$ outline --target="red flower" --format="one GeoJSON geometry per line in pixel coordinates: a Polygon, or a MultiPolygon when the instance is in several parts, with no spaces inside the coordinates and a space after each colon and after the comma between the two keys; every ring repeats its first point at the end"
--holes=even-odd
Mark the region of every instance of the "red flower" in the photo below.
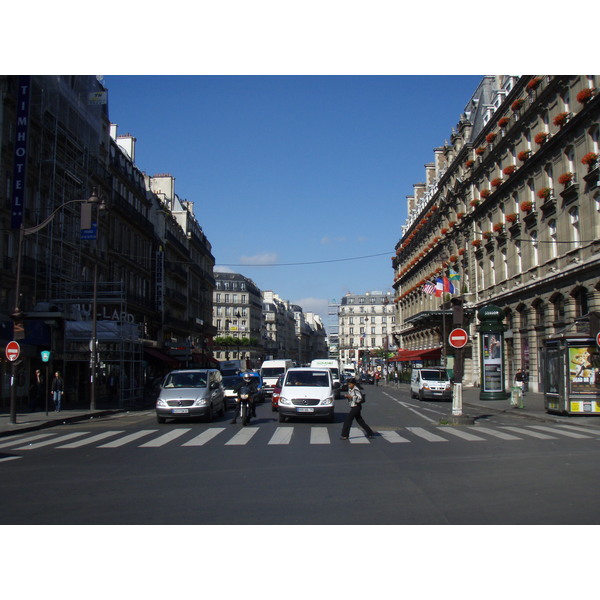
{"type": "Polygon", "coordinates": [[[450,261],[450,262],[454,263],[458,260],[458,256],[456,255],[451,255],[449,259],[450,261]]]}
{"type": "Polygon", "coordinates": [[[483,155],[486,149],[485,147],[478,147],[475,151],[476,155],[480,156],[483,155]]]}
{"type": "Polygon", "coordinates": [[[476,239],[472,241],[471,244],[473,247],[478,248],[481,244],[482,243],[480,239],[476,239]]]}
{"type": "Polygon", "coordinates": [[[503,173],[506,175],[510,175],[514,173],[516,169],[516,166],[514,165],[509,165],[503,169],[503,173]]]}
{"type": "Polygon", "coordinates": [[[464,217],[464,213],[462,212],[458,212],[457,215],[457,217],[459,220],[463,218],[464,217]]]}
{"type": "Polygon", "coordinates": [[[581,160],[582,164],[588,165],[589,166],[597,162],[599,156],[598,154],[593,152],[589,152],[581,160]]]}
{"type": "Polygon", "coordinates": [[[494,141],[497,135],[496,133],[492,132],[486,136],[486,142],[491,143],[494,141]]]}
{"type": "Polygon", "coordinates": [[[538,86],[541,82],[541,78],[539,77],[534,77],[528,82],[527,87],[527,91],[531,91],[538,87],[538,86]]]}
{"type": "Polygon", "coordinates": [[[489,240],[492,236],[493,235],[491,231],[486,231],[482,233],[482,237],[487,240],[489,240]]]}
{"type": "Polygon", "coordinates": [[[489,197],[491,193],[489,189],[485,188],[480,191],[480,197],[485,199],[485,198],[489,197]]]}
{"type": "Polygon", "coordinates": [[[563,185],[565,185],[569,183],[573,180],[574,174],[571,172],[567,172],[562,174],[558,177],[558,182],[563,185]]]}
{"type": "Polygon", "coordinates": [[[536,134],[534,140],[536,144],[541,145],[545,143],[548,137],[548,133],[544,132],[539,132],[541,133],[536,134]]]}
{"type": "Polygon", "coordinates": [[[494,187],[499,187],[502,183],[502,179],[500,178],[495,178],[491,181],[491,185],[494,187]]]}
{"type": "Polygon", "coordinates": [[[465,249],[463,248],[459,249],[458,252],[459,256],[461,256],[465,254],[465,249]]]}
{"type": "Polygon", "coordinates": [[[521,202],[520,207],[521,211],[526,212],[530,212],[533,208],[533,202],[529,201],[525,201],[521,202]]]}
{"type": "Polygon", "coordinates": [[[506,216],[506,221],[513,224],[517,222],[518,218],[518,214],[516,213],[511,213],[506,216]]]}
{"type": "Polygon", "coordinates": [[[498,222],[494,224],[493,229],[495,232],[499,233],[503,231],[504,229],[504,224],[500,222],[498,222]]]}
{"type": "Polygon", "coordinates": [[[478,199],[474,199],[470,201],[470,206],[475,207],[476,207],[480,204],[480,200],[478,199]]]}
{"type": "Polygon", "coordinates": [[[551,196],[552,192],[551,188],[546,187],[541,189],[537,192],[537,196],[541,199],[547,199],[551,196]]]}
{"type": "Polygon", "coordinates": [[[577,99],[581,104],[585,104],[593,97],[595,90],[595,88],[588,88],[581,90],[577,95],[577,99]]]}
{"type": "Polygon", "coordinates": [[[470,159],[465,162],[465,167],[470,168],[474,165],[474,161],[470,159]]]}
{"type": "Polygon", "coordinates": [[[448,234],[449,230],[448,228],[442,228],[441,231],[442,234],[444,235],[448,234]]]}
{"type": "Polygon", "coordinates": [[[502,128],[509,124],[510,120],[508,117],[501,117],[498,122],[498,126],[502,128]]]}
{"type": "Polygon", "coordinates": [[[517,158],[522,162],[526,161],[529,157],[531,153],[530,149],[526,151],[522,151],[518,153],[517,158]]]}
{"type": "Polygon", "coordinates": [[[553,120],[554,125],[558,126],[562,126],[567,122],[570,117],[571,113],[567,112],[562,112],[555,116],[553,120]]]}
{"type": "Polygon", "coordinates": [[[519,98],[512,103],[511,108],[515,113],[517,111],[524,105],[525,101],[523,98],[519,98]]]}

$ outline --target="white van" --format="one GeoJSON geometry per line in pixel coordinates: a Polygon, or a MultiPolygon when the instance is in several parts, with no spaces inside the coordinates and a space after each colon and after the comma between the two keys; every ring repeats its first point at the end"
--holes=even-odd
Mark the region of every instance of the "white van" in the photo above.
{"type": "Polygon", "coordinates": [[[356,369],[354,365],[352,364],[344,364],[342,368],[343,374],[347,377],[355,378],[356,376],[356,369]]]}
{"type": "Polygon", "coordinates": [[[452,389],[451,382],[445,369],[441,367],[414,368],[411,375],[411,397],[417,397],[421,400],[428,399],[435,399],[452,400],[452,389]]]}
{"type": "Polygon", "coordinates": [[[327,368],[331,370],[334,384],[337,383],[336,390],[336,398],[340,398],[340,384],[341,386],[340,368],[338,360],[332,359],[316,359],[311,361],[311,368],[327,368]]]}
{"type": "Polygon", "coordinates": [[[276,360],[268,360],[264,361],[260,369],[260,373],[263,383],[263,390],[267,396],[272,396],[273,390],[278,378],[286,373],[287,370],[293,366],[293,362],[289,359],[280,359],[276,360]]]}
{"type": "Polygon", "coordinates": [[[284,422],[290,417],[306,417],[310,418],[323,417],[332,423],[334,419],[335,392],[339,388],[339,384],[334,384],[331,369],[325,368],[301,367],[303,368],[292,368],[287,371],[283,380],[278,405],[279,421],[284,422]]]}

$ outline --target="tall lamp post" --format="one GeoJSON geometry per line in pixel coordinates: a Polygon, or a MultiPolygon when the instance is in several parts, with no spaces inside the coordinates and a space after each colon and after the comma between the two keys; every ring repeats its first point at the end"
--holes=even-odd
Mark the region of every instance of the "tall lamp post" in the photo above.
{"type": "MultiPolygon", "coordinates": [[[[64,207],[75,203],[95,205],[100,209],[104,207],[100,201],[97,194],[95,186],[92,190],[92,194],[89,198],[72,200],[65,202],[56,208],[47,218],[37,225],[27,228],[22,223],[19,229],[16,272],[15,293],[15,306],[12,316],[15,324],[14,331],[14,338],[19,339],[24,339],[24,330],[23,321],[25,316],[20,307],[20,300],[21,270],[23,243],[25,236],[31,235],[40,231],[50,224],[54,218],[64,207]]],[[[11,374],[10,405],[10,423],[16,424],[16,361],[12,361],[11,374]]],[[[95,310],[96,291],[94,287],[94,308],[95,310]]],[[[96,316],[94,311],[94,321],[96,316]]]]}

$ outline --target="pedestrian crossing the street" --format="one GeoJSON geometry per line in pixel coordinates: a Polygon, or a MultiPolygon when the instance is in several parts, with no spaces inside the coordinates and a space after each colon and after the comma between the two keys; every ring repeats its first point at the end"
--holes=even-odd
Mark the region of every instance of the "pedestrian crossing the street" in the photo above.
{"type": "MultiPolygon", "coordinates": [[[[23,434],[7,438],[0,438],[0,448],[13,452],[25,452],[48,447],[63,451],[84,448],[114,449],[126,447],[153,449],[175,445],[186,448],[218,444],[225,447],[246,446],[257,444],[272,446],[285,446],[300,443],[317,446],[340,444],[338,428],[323,426],[307,426],[303,424],[298,426],[288,425],[274,428],[265,426],[250,426],[238,428],[215,426],[200,432],[191,427],[175,427],[169,430],[162,429],[146,429],[130,433],[120,430],[111,430],[99,433],[92,433],[88,431],[78,431],[67,433],[55,433],[51,432],[23,434]]],[[[454,442],[468,443],[495,440],[510,442],[535,439],[545,441],[565,439],[580,440],[600,439],[600,430],[565,424],[550,425],[507,426],[462,428],[445,426],[405,427],[394,430],[381,430],[375,439],[368,439],[359,428],[352,428],[347,444],[351,445],[428,443],[432,444],[454,442]]]]}

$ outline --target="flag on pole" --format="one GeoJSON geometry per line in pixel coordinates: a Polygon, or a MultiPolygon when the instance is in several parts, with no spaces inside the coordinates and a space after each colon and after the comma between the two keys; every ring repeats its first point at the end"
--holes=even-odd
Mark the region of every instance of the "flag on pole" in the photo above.
{"type": "Polygon", "coordinates": [[[453,284],[452,283],[449,278],[445,277],[443,277],[443,289],[444,293],[454,294],[455,293],[455,289],[453,284]]]}
{"type": "Polygon", "coordinates": [[[441,297],[443,293],[444,286],[443,282],[441,278],[436,278],[436,283],[435,296],[437,297],[441,297]]]}
{"type": "Polygon", "coordinates": [[[422,291],[427,294],[434,294],[436,289],[435,285],[430,281],[427,281],[423,286],[422,291]]]}
{"type": "Polygon", "coordinates": [[[452,281],[456,281],[460,280],[460,276],[458,272],[457,272],[452,269],[450,269],[449,272],[449,279],[452,281]]]}

